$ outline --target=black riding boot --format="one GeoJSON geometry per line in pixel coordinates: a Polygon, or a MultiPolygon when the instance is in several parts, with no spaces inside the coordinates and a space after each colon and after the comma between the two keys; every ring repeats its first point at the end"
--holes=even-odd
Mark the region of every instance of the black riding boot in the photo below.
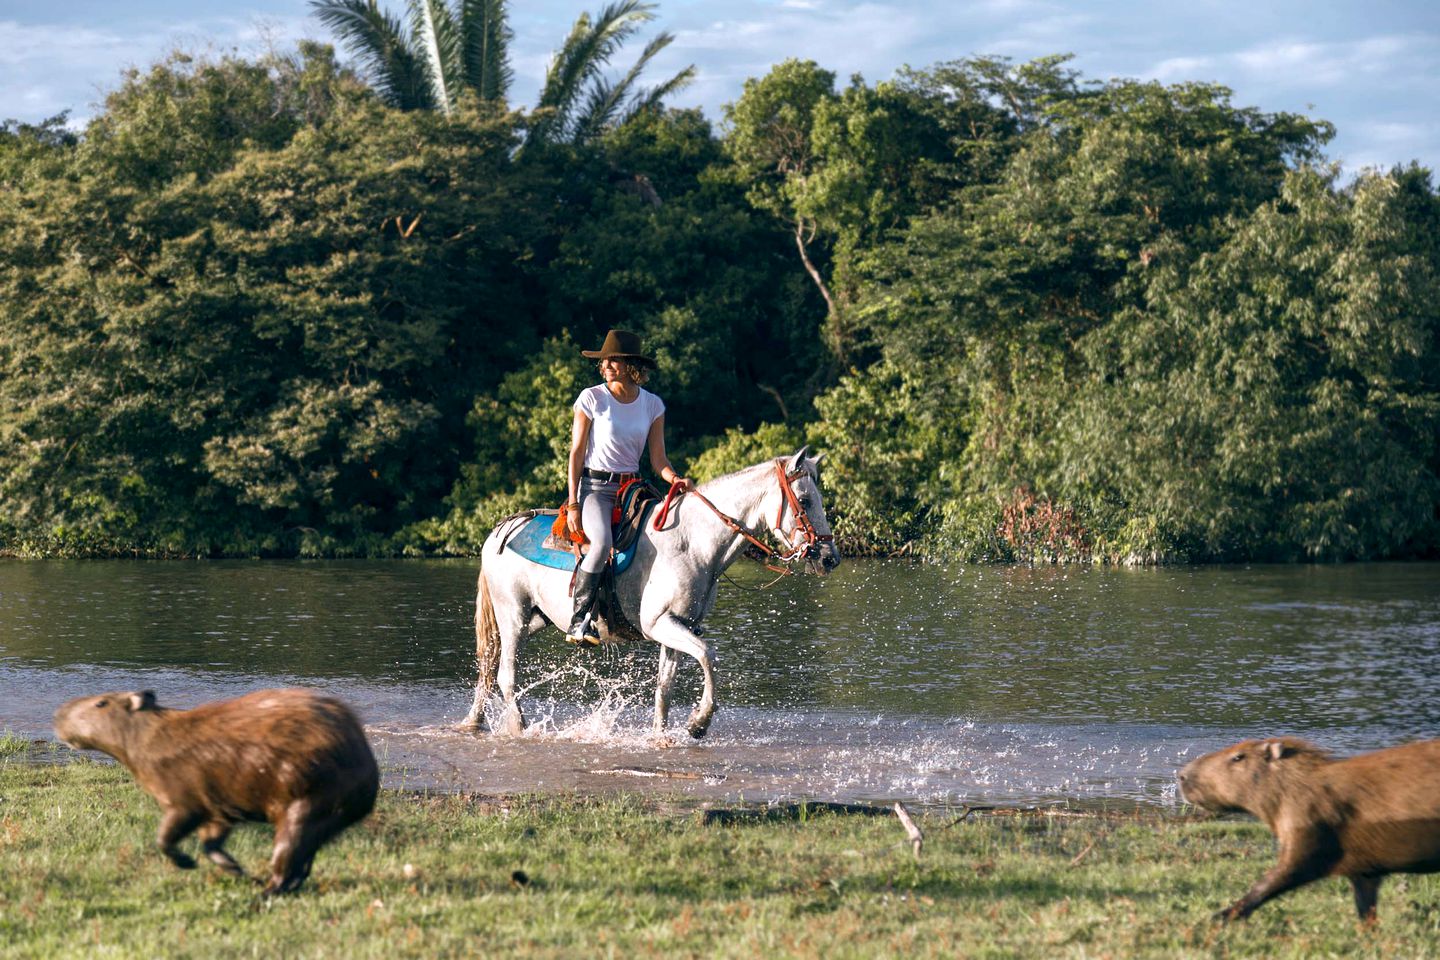
{"type": "Polygon", "coordinates": [[[592,616],[593,609],[596,603],[604,571],[591,573],[581,569],[575,572],[573,587],[574,611],[571,623],[567,631],[567,640],[573,643],[597,647],[600,643],[600,636],[593,623],[592,616]]]}

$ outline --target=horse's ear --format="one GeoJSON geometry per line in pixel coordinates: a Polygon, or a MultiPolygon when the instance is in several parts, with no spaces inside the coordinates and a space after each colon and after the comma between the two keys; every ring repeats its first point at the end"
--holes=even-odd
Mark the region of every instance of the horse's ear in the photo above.
{"type": "Polygon", "coordinates": [[[809,445],[804,445],[788,461],[786,469],[788,473],[792,475],[805,469],[805,462],[809,452],[809,445]]]}

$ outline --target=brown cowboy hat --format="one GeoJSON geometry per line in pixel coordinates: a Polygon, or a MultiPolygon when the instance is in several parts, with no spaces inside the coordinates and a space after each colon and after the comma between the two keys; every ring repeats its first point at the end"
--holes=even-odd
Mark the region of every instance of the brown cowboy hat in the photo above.
{"type": "Polygon", "coordinates": [[[617,358],[654,367],[656,361],[642,352],[642,342],[638,335],[618,329],[610,329],[599,351],[581,350],[582,355],[588,358],[597,359],[617,358]]]}

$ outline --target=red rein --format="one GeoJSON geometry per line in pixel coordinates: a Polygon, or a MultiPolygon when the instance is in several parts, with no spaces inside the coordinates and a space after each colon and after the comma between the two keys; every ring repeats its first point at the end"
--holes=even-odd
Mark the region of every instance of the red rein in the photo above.
{"type": "MultiPolygon", "coordinates": [[[[784,458],[777,458],[774,463],[782,497],[775,524],[776,531],[780,530],[787,505],[797,516],[797,526],[805,535],[805,548],[833,541],[833,536],[818,534],[806,511],[801,506],[791,484],[801,473],[790,474],[786,472],[784,458]]],[[[715,513],[732,531],[741,535],[762,552],[766,561],[776,555],[776,551],[760,540],[737,520],[720,510],[697,490],[692,490],[695,496],[715,513]]],[[[678,491],[677,485],[672,484],[654,522],[654,529],[658,531],[662,529],[678,491]]],[[[782,562],[792,560],[799,555],[801,548],[795,548],[792,542],[792,554],[781,558],[782,562]]],[[[773,570],[779,570],[767,562],[766,566],[773,570]]]]}

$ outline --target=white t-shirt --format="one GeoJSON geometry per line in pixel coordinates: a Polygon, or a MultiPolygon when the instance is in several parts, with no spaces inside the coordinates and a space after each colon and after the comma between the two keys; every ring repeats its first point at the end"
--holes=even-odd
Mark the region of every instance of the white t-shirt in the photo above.
{"type": "Polygon", "coordinates": [[[651,426],[665,411],[664,403],[658,396],[640,387],[638,397],[629,403],[622,403],[611,394],[604,383],[582,390],[573,406],[575,410],[585,414],[592,422],[584,464],[586,468],[614,472],[637,472],[651,426]]]}

